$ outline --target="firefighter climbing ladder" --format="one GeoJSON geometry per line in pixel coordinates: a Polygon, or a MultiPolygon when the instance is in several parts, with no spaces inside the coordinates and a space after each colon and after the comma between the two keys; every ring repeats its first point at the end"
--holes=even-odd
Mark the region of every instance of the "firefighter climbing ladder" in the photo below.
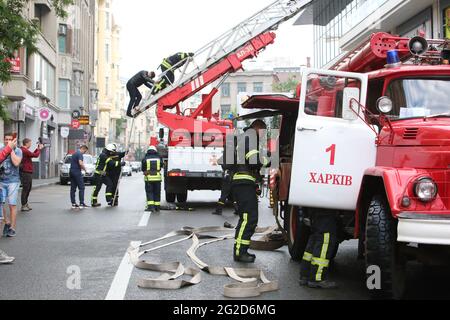
{"type": "MultiPolygon", "coordinates": [[[[158,100],[171,92],[177,88],[193,80],[198,83],[198,87],[204,86],[201,75],[211,67],[219,62],[254,38],[270,30],[276,30],[280,24],[290,19],[300,12],[312,0],[278,0],[244,21],[198,50],[193,58],[189,58],[183,69],[175,82],[158,94],[153,96],[149,92],[146,98],[142,101],[135,115],[135,117],[147,110],[156,104],[158,100]]],[[[160,79],[164,77],[165,73],[160,76],[160,79]]],[[[178,66],[173,66],[174,69],[178,66]]]]}

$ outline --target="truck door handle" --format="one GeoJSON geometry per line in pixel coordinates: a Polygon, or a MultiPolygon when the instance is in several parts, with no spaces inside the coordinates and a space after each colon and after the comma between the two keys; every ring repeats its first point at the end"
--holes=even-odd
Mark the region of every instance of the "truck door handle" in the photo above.
{"type": "Polygon", "coordinates": [[[309,128],[299,127],[296,129],[300,132],[307,131],[311,131],[316,132],[319,130],[317,129],[309,128]]]}

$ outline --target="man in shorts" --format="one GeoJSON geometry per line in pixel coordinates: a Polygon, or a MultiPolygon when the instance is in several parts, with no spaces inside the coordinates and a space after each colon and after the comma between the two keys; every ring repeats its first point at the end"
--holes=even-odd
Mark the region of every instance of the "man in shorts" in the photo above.
{"type": "MultiPolygon", "coordinates": [[[[16,237],[16,221],[18,197],[20,185],[20,173],[19,169],[23,155],[21,149],[16,147],[1,165],[0,174],[0,188],[2,189],[4,201],[9,203],[10,215],[9,220],[6,211],[6,207],[3,208],[3,212],[5,220],[5,225],[3,231],[3,237],[16,237]]],[[[4,137],[4,145],[6,146],[15,139],[14,135],[8,132],[4,137]]],[[[3,147],[0,152],[4,149],[3,147]]]]}

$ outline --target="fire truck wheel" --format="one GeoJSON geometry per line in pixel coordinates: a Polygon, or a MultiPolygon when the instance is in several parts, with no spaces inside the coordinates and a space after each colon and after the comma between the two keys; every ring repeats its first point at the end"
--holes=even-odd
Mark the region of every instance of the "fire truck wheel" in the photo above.
{"type": "Polygon", "coordinates": [[[310,233],[310,227],[304,224],[303,215],[303,210],[306,210],[295,206],[286,206],[285,209],[284,225],[288,235],[288,245],[289,251],[291,256],[294,261],[301,261],[308,242],[309,237],[310,233]]]}
{"type": "Polygon", "coordinates": [[[186,193],[178,194],[177,195],[177,199],[178,203],[186,203],[188,196],[187,191],[186,193]]]}
{"type": "MultiPolygon", "coordinates": [[[[370,267],[376,266],[380,268],[381,276],[381,289],[370,290],[372,297],[376,299],[401,299],[405,293],[406,275],[406,262],[405,258],[399,251],[399,247],[396,241],[397,237],[397,223],[392,216],[388,203],[384,196],[376,195],[372,200],[369,207],[367,217],[366,232],[365,251],[366,267],[368,271],[370,267]]],[[[370,283],[374,282],[374,279],[370,278],[370,283]]],[[[372,276],[374,274],[369,274],[368,279],[372,276]]]]}
{"type": "Polygon", "coordinates": [[[176,194],[171,193],[167,193],[166,191],[166,201],[169,203],[174,203],[176,200],[176,194]]]}

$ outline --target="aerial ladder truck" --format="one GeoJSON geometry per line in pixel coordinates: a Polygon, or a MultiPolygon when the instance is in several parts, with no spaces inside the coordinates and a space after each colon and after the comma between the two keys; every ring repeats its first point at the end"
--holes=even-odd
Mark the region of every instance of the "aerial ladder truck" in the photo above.
{"type": "MultiPolygon", "coordinates": [[[[242,69],[244,61],[257,57],[260,52],[275,41],[276,35],[273,31],[277,29],[279,25],[297,15],[311,0],[278,0],[268,6],[211,42],[199,49],[192,58],[188,58],[182,66],[175,65],[171,68],[181,71],[175,82],[156,95],[149,94],[142,102],[138,108],[135,117],[156,105],[158,122],[170,130],[167,139],[168,149],[165,170],[165,183],[166,201],[171,202],[186,202],[189,190],[221,190],[222,170],[217,161],[222,155],[227,133],[232,132],[233,124],[232,120],[223,120],[212,114],[212,100],[219,89],[229,75],[242,69]],[[202,95],[202,102],[195,108],[182,111],[181,104],[218,80],[218,84],[206,95],[202,95]]],[[[164,130],[160,130],[160,138],[164,137],[164,130]]],[[[164,72],[160,77],[164,77],[164,72]]],[[[166,73],[173,70],[169,69],[166,73]]]]}

